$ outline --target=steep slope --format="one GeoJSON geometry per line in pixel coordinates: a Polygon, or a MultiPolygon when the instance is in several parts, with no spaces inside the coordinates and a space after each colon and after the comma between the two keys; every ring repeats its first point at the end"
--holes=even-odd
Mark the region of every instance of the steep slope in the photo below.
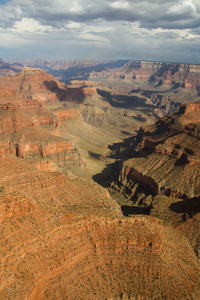
{"type": "MultiPolygon", "coordinates": [[[[0,112],[1,156],[9,153],[14,154],[19,157],[34,157],[42,161],[43,165],[52,165],[54,170],[67,164],[76,164],[79,166],[83,164],[76,146],[69,140],[65,139],[60,136],[56,136],[55,130],[60,126],[60,118],[47,109],[45,105],[46,102],[59,103],[59,91],[64,89],[64,85],[55,80],[52,75],[46,74],[40,70],[36,69],[30,69],[26,68],[21,72],[14,76],[1,78],[0,83],[0,112]],[[55,92],[51,92],[46,86],[47,82],[55,92]]],[[[71,115],[69,111],[67,115],[71,115]]]]}
{"type": "Polygon", "coordinates": [[[180,87],[183,89],[195,89],[199,92],[199,79],[200,69],[199,65],[194,65],[177,63],[163,62],[135,61],[122,60],[104,61],[85,61],[53,60],[10,60],[9,63],[14,65],[16,63],[26,66],[41,68],[45,71],[49,72],[56,76],[56,75],[64,80],[71,78],[86,77],[83,79],[87,79],[90,77],[96,81],[95,78],[99,81],[107,80],[111,83],[111,79],[115,78],[115,85],[118,78],[123,79],[124,82],[130,79],[135,81],[136,83],[146,81],[157,87],[162,86],[176,88],[180,87]]]}
{"type": "Polygon", "coordinates": [[[12,96],[17,95],[24,99],[28,100],[29,99],[36,100],[40,102],[55,101],[62,97],[62,95],[65,91],[64,85],[58,81],[51,75],[45,73],[39,69],[33,69],[24,67],[22,71],[15,75],[11,77],[5,77],[1,78],[0,83],[1,95],[7,94],[8,96],[9,92],[12,96]]]}
{"type": "MultiPolygon", "coordinates": [[[[86,175],[91,176],[101,170],[104,166],[104,160],[94,158],[99,158],[106,153],[108,144],[132,134],[143,122],[151,123],[156,119],[153,114],[154,106],[141,98],[129,96],[115,95],[110,88],[106,88],[103,84],[82,80],[70,82],[67,86],[57,80],[51,75],[43,72],[42,70],[25,67],[22,71],[13,76],[0,78],[0,89],[1,115],[2,132],[7,132],[2,138],[2,141],[7,148],[14,148],[11,153],[23,153],[19,155],[27,156],[31,152],[39,157],[39,155],[44,159],[53,159],[53,161],[64,161],[57,166],[65,168],[66,162],[72,162],[72,166],[71,170],[77,174],[81,173],[86,175]],[[87,173],[79,169],[75,170],[74,165],[81,166],[88,164],[87,173]],[[49,157],[48,153],[50,148],[55,152],[54,158],[49,157]],[[5,127],[13,128],[12,136],[8,134],[9,129],[5,127]],[[63,154],[64,148],[69,149],[63,154]],[[76,146],[80,147],[80,152],[78,151],[76,146]],[[10,146],[9,141],[14,143],[10,146]],[[25,127],[25,133],[23,133],[25,127]]],[[[48,163],[42,163],[42,167],[48,163]]]]}
{"type": "Polygon", "coordinates": [[[200,146],[200,119],[199,115],[200,107],[200,102],[183,104],[178,113],[166,116],[160,119],[152,126],[147,126],[140,129],[136,139],[130,144],[130,151],[132,158],[123,161],[118,179],[111,184],[110,192],[122,206],[122,210],[125,215],[142,213],[150,215],[163,220],[164,222],[169,223],[184,234],[190,241],[194,251],[198,258],[200,249],[199,239],[200,213],[200,163],[200,154],[199,150],[200,146]]]}
{"type": "MultiPolygon", "coordinates": [[[[40,69],[51,74],[61,81],[68,84],[72,80],[91,80],[97,82],[102,82],[106,86],[111,88],[116,93],[120,95],[131,95],[135,97],[143,98],[149,101],[156,106],[154,113],[156,116],[161,117],[168,113],[177,112],[181,104],[189,101],[193,102],[199,100],[199,92],[200,88],[199,81],[200,72],[199,65],[179,64],[158,62],[136,61],[121,60],[117,61],[92,61],[42,60],[11,60],[9,66],[16,69],[15,73],[22,70],[22,65],[32,67],[42,68],[40,69]]],[[[72,98],[74,102],[76,98],[62,90],[57,91],[60,99],[72,98]]],[[[77,95],[80,103],[84,97],[85,93],[79,91],[77,95]]],[[[49,86],[54,93],[56,88],[52,83],[48,82],[49,86]]],[[[72,93],[77,94],[77,89],[72,93]]]]}
{"type": "Polygon", "coordinates": [[[199,115],[200,107],[200,102],[190,104],[186,104],[181,106],[179,113],[173,115],[169,115],[157,121],[155,126],[151,126],[141,129],[138,134],[138,143],[135,149],[138,156],[124,163],[122,174],[122,180],[126,178],[134,178],[150,188],[154,195],[162,193],[167,195],[185,199],[200,197],[200,192],[199,188],[200,184],[199,169],[200,152],[199,151],[200,144],[199,127],[200,119],[199,115]]]}
{"type": "Polygon", "coordinates": [[[178,295],[184,299],[198,299],[199,291],[199,266],[188,240],[154,218],[140,216],[129,219],[123,218],[119,207],[103,188],[91,182],[79,180],[68,180],[60,173],[41,172],[33,168],[27,160],[8,155],[1,163],[0,181],[1,187],[1,221],[0,225],[1,237],[1,278],[0,295],[1,299],[107,299],[129,298],[154,299],[177,299],[178,295]]]}
{"type": "MultiPolygon", "coordinates": [[[[179,229],[175,230],[156,217],[148,216],[135,216],[127,219],[123,216],[121,208],[105,189],[87,178],[78,178],[69,174],[70,167],[82,169],[82,173],[86,172],[85,162],[83,162],[82,155],[87,150],[93,161],[101,161],[106,158],[97,153],[97,149],[103,153],[107,152],[106,145],[117,137],[127,136],[143,123],[148,123],[148,118],[153,116],[153,106],[141,98],[125,97],[117,97],[109,89],[102,93],[103,87],[87,81],[78,81],[66,86],[40,70],[25,68],[20,74],[10,77],[0,79],[1,94],[0,99],[0,206],[0,299],[157,299],[193,299],[198,300],[200,291],[200,267],[197,259],[198,249],[198,236],[195,230],[197,222],[189,224],[190,218],[183,224],[178,223],[179,229]],[[78,142],[81,150],[77,149],[75,141],[78,142]]],[[[174,123],[177,131],[186,126],[192,137],[198,136],[198,127],[191,127],[190,121],[194,118],[200,107],[196,105],[183,107],[179,115],[179,121],[174,123]]],[[[157,122],[157,128],[168,127],[168,120],[157,122]]],[[[157,209],[154,198],[154,215],[159,215],[160,204],[157,209]]],[[[198,156],[198,152],[191,146],[194,156],[198,156]]],[[[185,148],[183,138],[183,154],[189,147],[185,148]]],[[[194,185],[191,192],[196,192],[194,185]]],[[[142,140],[140,148],[144,148],[142,140]]],[[[153,140],[146,143],[152,144],[153,140]]]]}

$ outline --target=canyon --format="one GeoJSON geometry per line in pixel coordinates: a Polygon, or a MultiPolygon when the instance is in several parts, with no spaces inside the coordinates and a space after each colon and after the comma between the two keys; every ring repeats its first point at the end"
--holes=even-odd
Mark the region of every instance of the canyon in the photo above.
{"type": "Polygon", "coordinates": [[[67,83],[71,80],[80,79],[89,80],[97,82],[101,82],[110,87],[118,94],[123,93],[130,94],[137,97],[138,95],[150,100],[156,107],[155,112],[159,118],[168,113],[178,111],[180,105],[189,101],[194,102],[199,96],[200,86],[199,82],[200,72],[200,66],[196,65],[164,62],[136,61],[124,60],[102,61],[91,61],[43,60],[11,60],[7,62],[13,68],[22,68],[25,66],[41,68],[45,72],[52,74],[61,81],[67,83]]]}
{"type": "MultiPolygon", "coordinates": [[[[0,299],[142,299],[191,299],[198,300],[200,292],[200,267],[199,263],[200,249],[200,131],[199,66],[175,65],[176,64],[125,61],[99,62],[28,60],[7,62],[6,68],[10,73],[2,71],[0,79],[0,225],[1,237],[0,250],[1,256],[0,299]],[[158,104],[157,95],[163,95],[162,100],[158,104]]],[[[6,66],[2,63],[1,71],[6,66]]]]}

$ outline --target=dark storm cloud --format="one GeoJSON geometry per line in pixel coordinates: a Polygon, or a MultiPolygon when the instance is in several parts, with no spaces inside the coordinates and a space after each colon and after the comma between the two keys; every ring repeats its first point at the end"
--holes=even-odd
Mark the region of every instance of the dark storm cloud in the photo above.
{"type": "Polygon", "coordinates": [[[78,22],[87,22],[99,20],[101,19],[107,21],[120,21],[139,22],[140,27],[149,28],[179,29],[188,28],[196,28],[200,26],[200,5],[197,0],[184,0],[180,1],[162,0],[157,1],[151,0],[133,1],[117,0],[119,1],[109,0],[101,0],[97,2],[90,0],[76,0],[72,1],[58,0],[60,1],[52,0],[37,0],[33,1],[29,0],[15,0],[10,3],[23,7],[28,16],[37,20],[43,24],[58,27],[62,27],[63,23],[71,21],[78,22]]]}

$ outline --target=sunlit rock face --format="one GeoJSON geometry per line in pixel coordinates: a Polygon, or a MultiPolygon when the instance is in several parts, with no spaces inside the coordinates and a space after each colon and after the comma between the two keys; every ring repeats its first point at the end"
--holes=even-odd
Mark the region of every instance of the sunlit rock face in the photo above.
{"type": "Polygon", "coordinates": [[[160,119],[154,125],[141,127],[136,138],[137,139],[131,141],[130,148],[132,152],[132,158],[124,159],[122,165],[119,164],[119,175],[118,180],[112,182],[110,189],[112,196],[122,203],[122,210],[125,216],[129,216],[141,213],[156,217],[174,228],[174,232],[182,233],[189,241],[197,260],[199,260],[200,246],[199,241],[200,219],[200,160],[200,121],[199,117],[200,105],[199,101],[194,103],[187,103],[181,106],[179,112],[175,114],[170,114],[160,119]]]}
{"type": "MultiPolygon", "coordinates": [[[[158,219],[146,216],[139,216],[128,219],[122,218],[116,203],[110,198],[96,185],[89,185],[83,182],[70,182],[56,174],[50,176],[45,172],[35,171],[32,175],[24,163],[22,169],[28,173],[20,176],[21,180],[17,180],[17,175],[12,178],[12,187],[15,191],[9,190],[9,173],[5,181],[0,173],[1,185],[4,180],[4,188],[1,192],[1,245],[0,249],[2,270],[1,279],[2,283],[0,293],[2,299],[14,298],[19,299],[61,299],[65,298],[72,299],[148,299],[164,298],[177,300],[177,296],[198,298],[199,267],[195,256],[187,239],[167,226],[162,224],[158,219]]],[[[17,158],[10,162],[15,163],[15,170],[19,170],[20,164],[17,158]]],[[[8,159],[0,166],[5,168],[9,163],[8,159]]]]}
{"type": "MultiPolygon", "coordinates": [[[[68,84],[71,79],[81,82],[82,80],[89,82],[93,81],[98,82],[102,82],[108,87],[112,87],[117,94],[130,94],[143,96],[152,102],[156,107],[154,112],[156,116],[161,117],[168,113],[177,112],[181,104],[189,101],[193,102],[197,100],[200,92],[200,69],[199,65],[194,65],[188,64],[161,62],[138,61],[124,60],[102,61],[88,61],[48,60],[12,60],[6,65],[15,69],[15,73],[19,72],[25,66],[32,68],[39,67],[44,71],[53,74],[59,80],[68,84]]],[[[75,97],[69,93],[67,97],[74,100],[78,98],[83,98],[85,94],[95,95],[96,89],[88,86],[81,89],[75,89],[73,92],[75,97]]],[[[66,99],[66,92],[56,90],[59,95],[60,99],[66,99]]],[[[55,91],[55,87],[48,82],[50,88],[55,91]]]]}
{"type": "MultiPolygon", "coordinates": [[[[46,74],[40,70],[26,68],[20,73],[11,77],[0,78],[0,241],[0,262],[1,266],[0,299],[155,299],[199,299],[199,279],[200,270],[197,258],[198,251],[197,242],[197,229],[198,222],[188,218],[177,230],[157,218],[160,213],[160,207],[154,199],[154,211],[151,216],[138,215],[127,218],[123,217],[122,209],[104,188],[87,178],[70,177],[66,171],[69,164],[84,169],[85,165],[79,150],[70,139],[65,122],[69,121],[72,129],[76,126],[80,131],[84,125],[89,132],[91,140],[96,131],[85,125],[83,116],[78,105],[84,97],[98,97],[96,85],[89,81],[76,81],[68,87],[54,79],[52,75],[46,74]],[[76,105],[68,107],[68,100],[76,105]]],[[[185,120],[194,119],[194,113],[198,112],[198,104],[182,107],[179,114],[159,121],[152,127],[147,127],[139,131],[136,151],[152,151],[156,157],[153,161],[147,156],[134,158],[130,165],[125,161],[121,176],[124,185],[133,178],[145,186],[150,185],[155,195],[163,187],[159,181],[157,173],[153,176],[150,172],[153,163],[156,171],[166,159],[179,163],[175,167],[194,166],[198,172],[198,144],[199,132],[198,123],[193,124],[185,120]],[[172,150],[174,132],[176,132],[178,147],[177,154],[172,150]],[[145,160],[147,173],[142,168],[140,159],[145,160]],[[166,137],[157,137],[160,130],[166,137]],[[157,156],[164,158],[160,162],[157,156]],[[166,140],[167,145],[162,147],[166,140]]],[[[182,192],[189,197],[197,192],[196,180],[193,184],[182,192]]],[[[95,108],[93,102],[82,106],[95,108]]],[[[96,98],[104,103],[106,99],[96,98]]],[[[110,108],[110,104],[106,103],[106,107],[110,108]]]]}
{"type": "MultiPolygon", "coordinates": [[[[9,62],[11,67],[20,70],[20,66],[38,67],[38,66],[44,70],[53,71],[59,71],[67,70],[68,77],[84,75],[96,77],[100,75],[103,77],[111,76],[125,80],[130,78],[134,80],[147,80],[155,85],[179,85],[183,88],[190,89],[190,88],[199,89],[199,83],[200,69],[199,65],[182,64],[144,61],[130,61],[126,60],[122,61],[83,61],[75,60],[77,61],[59,60],[10,60],[9,62]]],[[[62,72],[60,76],[64,76],[62,72]]]]}
{"type": "Polygon", "coordinates": [[[1,101],[0,110],[0,118],[1,148],[0,153],[3,155],[10,153],[22,158],[31,157],[39,157],[52,161],[56,162],[57,166],[68,163],[81,165],[81,160],[80,155],[75,145],[70,141],[62,138],[59,133],[55,134],[55,129],[61,127],[62,120],[71,119],[82,119],[77,109],[64,110],[63,112],[54,113],[46,108],[45,102],[59,103],[60,93],[66,92],[65,86],[54,79],[52,75],[47,74],[38,69],[24,68],[21,72],[14,76],[1,78],[0,83],[0,97],[1,101]]]}
{"type": "Polygon", "coordinates": [[[124,162],[122,171],[119,179],[124,182],[127,181],[132,180],[150,189],[153,195],[162,194],[179,198],[188,199],[198,197],[200,196],[200,191],[199,187],[200,183],[200,150],[200,130],[199,120],[200,103],[186,104],[181,106],[179,114],[169,115],[158,120],[155,125],[141,128],[138,134],[138,141],[135,150],[138,156],[124,162]]]}

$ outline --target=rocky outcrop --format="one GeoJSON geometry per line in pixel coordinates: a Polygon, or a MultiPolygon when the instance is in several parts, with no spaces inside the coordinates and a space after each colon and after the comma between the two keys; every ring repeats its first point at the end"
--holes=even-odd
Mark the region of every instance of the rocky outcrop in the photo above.
{"type": "MultiPolygon", "coordinates": [[[[42,60],[34,61],[24,60],[17,63],[29,66],[39,68],[52,74],[62,81],[68,84],[71,79],[75,79],[76,84],[82,82],[83,86],[79,88],[74,88],[74,84],[70,83],[72,89],[67,92],[65,88],[58,88],[49,81],[46,82],[52,92],[55,92],[59,99],[64,101],[67,99],[71,101],[82,102],[85,97],[97,94],[94,86],[88,85],[91,80],[97,82],[102,82],[108,87],[112,87],[119,94],[128,94],[139,95],[148,99],[156,106],[155,115],[161,117],[167,113],[172,113],[178,111],[180,105],[187,101],[195,102],[200,92],[199,78],[200,74],[199,65],[140,61],[130,61],[126,60],[122,61],[90,61],[56,61],[42,60]]],[[[18,61],[10,61],[13,63],[18,61]]]]}
{"type": "Polygon", "coordinates": [[[0,221],[1,241],[0,245],[1,259],[1,276],[0,295],[1,299],[45,299],[55,297],[59,299],[67,298],[72,299],[115,299],[126,296],[155,299],[164,297],[168,299],[177,299],[178,296],[198,299],[199,267],[195,256],[187,239],[180,234],[175,232],[169,227],[165,226],[156,218],[145,216],[138,216],[127,219],[123,218],[119,206],[109,195],[106,190],[96,184],[89,181],[77,180],[70,181],[60,173],[53,173],[43,172],[33,168],[27,161],[13,156],[7,157],[0,163],[0,221]]]}
{"type": "MultiPolygon", "coordinates": [[[[150,195],[164,194],[175,198],[190,199],[200,197],[200,192],[199,188],[200,184],[200,139],[199,118],[200,102],[190,104],[185,104],[181,106],[179,113],[172,115],[168,115],[158,120],[155,125],[145,127],[140,129],[135,147],[135,157],[124,162],[119,180],[124,187],[130,186],[129,192],[132,198],[138,199],[137,192],[143,188],[143,191],[146,191],[146,196],[150,195]],[[135,184],[139,185],[136,190],[135,184]],[[132,184],[128,183],[132,181],[132,184]]],[[[144,192],[142,197],[145,198],[144,192]]]]}
{"type": "Polygon", "coordinates": [[[12,77],[5,77],[0,80],[1,91],[0,98],[1,103],[0,108],[0,121],[1,147],[0,152],[2,156],[10,153],[22,158],[35,157],[54,161],[58,168],[70,164],[79,166],[83,164],[79,153],[76,146],[70,141],[63,138],[58,134],[55,134],[55,130],[61,126],[61,122],[67,119],[77,119],[81,118],[80,114],[77,109],[72,110],[64,109],[60,110],[54,113],[46,107],[45,102],[59,103],[59,98],[56,93],[50,91],[46,86],[46,81],[53,82],[51,86],[55,86],[58,91],[65,86],[56,81],[52,80],[52,75],[46,74],[40,70],[25,68],[22,72],[12,77]]]}
{"type": "Polygon", "coordinates": [[[70,85],[67,87],[62,83],[57,80],[51,75],[43,72],[42,70],[25,67],[24,66],[23,70],[14,76],[10,77],[5,77],[1,78],[0,83],[0,96],[3,102],[3,96],[11,96],[12,98],[17,97],[28,101],[32,103],[35,101],[40,104],[44,104],[48,102],[57,103],[60,101],[71,101],[80,102],[84,97],[89,96],[96,95],[97,93],[96,87],[89,81],[78,81],[72,85],[70,85]]]}
{"type": "Polygon", "coordinates": [[[156,71],[149,80],[151,82],[158,85],[162,84],[175,86],[175,84],[187,89],[190,88],[199,89],[199,81],[200,69],[198,65],[180,64],[164,63],[160,63],[160,67],[156,71]]]}
{"type": "MultiPolygon", "coordinates": [[[[151,83],[155,85],[168,85],[173,87],[178,85],[183,88],[190,89],[195,89],[199,90],[199,83],[200,69],[199,65],[180,64],[170,63],[157,62],[139,61],[130,61],[126,60],[122,61],[73,61],[62,60],[58,61],[42,60],[10,60],[9,63],[19,63],[25,66],[41,68],[48,71],[52,70],[66,70],[66,76],[73,77],[77,77],[81,75],[91,75],[91,78],[99,76],[117,78],[126,79],[130,78],[134,80],[147,80],[151,83]]],[[[62,72],[61,76],[65,75],[62,72]]]]}
{"type": "MultiPolygon", "coordinates": [[[[52,169],[54,171],[59,167],[70,165],[82,166],[83,162],[81,157],[76,147],[69,141],[68,142],[60,138],[59,142],[55,140],[51,141],[47,144],[40,142],[27,142],[29,141],[13,142],[5,141],[0,143],[0,156],[3,157],[8,154],[12,154],[18,157],[23,158],[34,158],[52,160],[53,167],[50,167],[49,170],[52,169]]],[[[47,165],[45,161],[39,164],[37,168],[43,170],[43,166],[47,165]]],[[[46,169],[48,169],[48,165],[46,169]]]]}
{"type": "MultiPolygon", "coordinates": [[[[196,300],[199,296],[200,270],[196,254],[199,250],[197,246],[198,235],[184,237],[185,229],[174,230],[155,217],[160,212],[154,202],[154,216],[135,216],[127,219],[123,216],[121,208],[105,189],[85,177],[81,179],[70,174],[69,163],[75,167],[83,164],[80,154],[76,146],[71,142],[67,124],[71,124],[71,132],[77,131],[81,139],[87,130],[88,146],[91,142],[100,144],[101,132],[84,123],[79,109],[92,108],[89,119],[95,110],[101,117],[112,104],[103,106],[105,99],[97,98],[103,108],[95,108],[91,95],[97,96],[95,86],[88,82],[78,82],[76,86],[66,87],[41,71],[26,68],[23,72],[13,76],[11,81],[4,77],[0,83],[3,93],[0,99],[0,157],[0,262],[1,268],[0,299],[124,299],[183,299],[192,298],[196,300]],[[8,84],[7,93],[4,85],[8,84]],[[76,88],[77,94],[73,93],[76,88]],[[85,98],[88,102],[84,103],[85,98]]],[[[182,154],[175,154],[168,145],[167,154],[162,154],[161,144],[163,139],[158,136],[158,132],[165,131],[164,141],[173,137],[173,130],[185,136],[179,138],[180,152],[188,154],[188,160],[199,155],[192,141],[199,136],[198,124],[184,123],[183,114],[189,121],[193,116],[194,109],[186,106],[178,115],[179,121],[173,116],[161,120],[154,126],[141,130],[135,151],[138,155],[137,159],[147,159],[150,150],[163,157],[177,161],[179,166],[189,163],[182,158],[182,154]],[[146,156],[142,157],[144,151],[146,156]]],[[[156,177],[131,163],[125,165],[125,173],[120,176],[125,184],[129,181],[133,186],[133,177],[144,187],[151,190],[150,198],[144,200],[152,204],[153,193],[157,193],[161,186],[156,177]]],[[[99,159],[99,153],[91,152],[92,162],[99,159]]],[[[138,194],[139,184],[132,189],[132,195],[138,194]]],[[[120,99],[116,98],[116,104],[121,105],[120,99]]],[[[195,183],[191,189],[197,189],[195,183]]],[[[131,100],[128,96],[126,104],[131,100]]],[[[120,112],[125,118],[125,112],[120,112]]],[[[155,171],[157,166],[154,159],[155,171]]],[[[152,110],[146,105],[146,109],[152,110]]]]}
{"type": "MultiPolygon", "coordinates": [[[[65,85],[56,80],[52,75],[45,73],[39,69],[33,69],[25,67],[21,72],[11,77],[5,77],[1,78],[0,83],[0,89],[6,90],[6,93],[11,93],[21,97],[22,98],[28,100],[36,100],[41,103],[49,101],[57,101],[61,98],[65,91],[65,85]]],[[[3,95],[1,92],[1,96],[3,95]]]]}
{"type": "Polygon", "coordinates": [[[78,109],[76,108],[72,108],[66,109],[60,108],[58,109],[53,111],[54,114],[58,117],[58,121],[61,122],[63,122],[69,120],[82,120],[82,117],[78,109]]]}

